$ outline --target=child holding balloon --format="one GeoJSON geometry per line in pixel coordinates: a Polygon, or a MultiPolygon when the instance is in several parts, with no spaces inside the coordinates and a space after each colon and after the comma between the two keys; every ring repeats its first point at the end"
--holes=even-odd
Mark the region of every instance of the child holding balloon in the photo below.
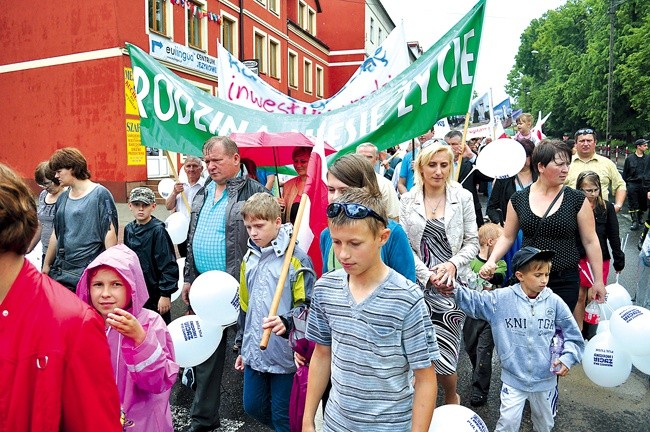
{"type": "Polygon", "coordinates": [[[268,316],[292,233],[292,224],[282,224],[281,209],[275,198],[268,193],[256,193],[245,202],[241,209],[244,224],[250,237],[248,241],[248,250],[242,261],[239,292],[240,312],[238,337],[243,334],[242,350],[235,363],[235,369],[244,372],[243,400],[244,410],[257,420],[278,432],[289,432],[289,403],[296,367],[293,361],[293,352],[286,338],[292,327],[294,314],[299,314],[311,296],[314,279],[311,258],[296,245],[290,264],[278,310],[278,315],[268,316]],[[259,349],[263,334],[269,328],[273,333],[265,350],[259,349]],[[303,268],[311,270],[304,273],[303,268]]]}
{"type": "Polygon", "coordinates": [[[125,245],[116,245],[103,252],[86,268],[77,286],[76,293],[81,300],[93,306],[105,321],[106,335],[110,348],[114,374],[120,397],[123,424],[126,430],[134,432],[173,432],[172,418],[169,401],[171,389],[175,382],[179,367],[175,362],[174,351],[171,338],[161,317],[156,313],[143,308],[148,296],[144,278],[137,255],[125,245]]]}
{"type": "Polygon", "coordinates": [[[167,325],[171,322],[171,296],[178,288],[179,270],[172,241],[165,228],[165,224],[156,218],[152,214],[156,207],[155,196],[151,189],[144,187],[137,187],[132,190],[129,197],[129,208],[136,219],[125,226],[124,235],[124,244],[136,253],[140,261],[149,297],[143,307],[158,312],[167,325]]]}
{"type": "Polygon", "coordinates": [[[457,283],[454,289],[455,298],[460,308],[470,316],[490,322],[495,345],[502,362],[502,382],[500,416],[494,432],[519,431],[522,412],[527,399],[530,404],[534,431],[551,431],[554,425],[554,418],[557,408],[557,376],[566,376],[571,366],[581,361],[584,350],[584,340],[570,310],[561,298],[546,287],[551,269],[551,260],[556,252],[540,250],[527,245],[514,254],[512,261],[513,272],[520,283],[496,290],[477,292],[457,283]],[[552,360],[551,345],[554,335],[560,330],[565,343],[558,348],[559,358],[552,360]]]}

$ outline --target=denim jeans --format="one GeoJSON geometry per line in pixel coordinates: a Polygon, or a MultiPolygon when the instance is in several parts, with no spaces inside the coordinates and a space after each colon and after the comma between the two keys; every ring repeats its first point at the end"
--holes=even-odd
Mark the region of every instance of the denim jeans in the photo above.
{"type": "Polygon", "coordinates": [[[257,371],[245,365],[244,374],[243,397],[243,403],[245,412],[261,423],[273,429],[277,432],[289,432],[289,403],[294,374],[276,374],[257,371]]]}

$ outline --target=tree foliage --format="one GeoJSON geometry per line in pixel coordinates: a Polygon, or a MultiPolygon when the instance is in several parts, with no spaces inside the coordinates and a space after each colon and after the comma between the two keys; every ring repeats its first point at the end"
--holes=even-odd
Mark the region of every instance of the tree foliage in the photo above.
{"type": "MultiPolygon", "coordinates": [[[[605,134],[607,118],[607,96],[609,61],[610,8],[613,0],[569,0],[564,6],[548,12],[539,19],[533,20],[521,36],[521,44],[515,59],[515,65],[509,74],[506,90],[520,108],[532,113],[553,111],[552,115],[545,126],[545,131],[557,137],[566,131],[574,131],[581,127],[590,126],[605,134]]],[[[612,136],[629,140],[650,131],[650,45],[646,39],[650,31],[650,3],[646,0],[615,0],[615,26],[614,67],[612,93],[612,136]]]]}

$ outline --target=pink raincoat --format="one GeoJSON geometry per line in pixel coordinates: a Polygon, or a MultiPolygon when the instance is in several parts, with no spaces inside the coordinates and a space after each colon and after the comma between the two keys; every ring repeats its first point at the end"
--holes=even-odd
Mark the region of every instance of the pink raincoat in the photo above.
{"type": "Polygon", "coordinates": [[[121,275],[131,289],[132,297],[131,306],[126,308],[142,325],[146,333],[146,337],[142,344],[136,347],[132,339],[121,335],[115,330],[107,330],[107,335],[115,377],[125,418],[125,430],[132,432],[174,432],[169,401],[171,390],[176,380],[179,367],[176,363],[172,341],[162,318],[155,312],[142,308],[148,297],[143,274],[136,254],[126,246],[120,244],[106,250],[93,261],[84,272],[78,284],[76,293],[81,300],[93,306],[89,293],[89,273],[91,269],[104,265],[111,267],[121,275]]]}

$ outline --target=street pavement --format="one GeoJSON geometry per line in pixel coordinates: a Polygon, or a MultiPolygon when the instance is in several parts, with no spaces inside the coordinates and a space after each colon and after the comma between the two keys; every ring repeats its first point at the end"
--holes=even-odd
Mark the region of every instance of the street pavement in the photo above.
{"type": "MultiPolygon", "coordinates": [[[[558,432],[650,432],[650,388],[649,377],[634,368],[627,382],[615,388],[603,388],[592,383],[585,375],[580,365],[575,365],[567,377],[559,380],[559,409],[554,430],[558,432]]],[[[234,370],[235,354],[229,348],[222,385],[221,411],[222,425],[218,432],[251,432],[269,430],[244,413],[242,406],[242,374],[234,370]]],[[[498,356],[494,355],[492,382],[487,405],[477,408],[471,408],[469,404],[471,387],[471,366],[467,356],[461,348],[458,370],[458,390],[463,405],[472,409],[484,420],[489,430],[493,430],[499,417],[500,363],[498,356]]],[[[620,234],[623,239],[630,233],[626,249],[626,269],[620,274],[619,281],[630,293],[633,299],[636,292],[638,261],[637,239],[640,231],[629,232],[630,220],[625,207],[619,214],[620,234]]],[[[180,385],[180,377],[172,392],[171,401],[176,432],[184,432],[189,425],[189,409],[193,395],[192,391],[180,385]]],[[[132,220],[127,204],[117,204],[121,227],[132,220]]],[[[521,431],[528,432],[533,431],[528,405],[524,412],[521,431]]],[[[185,306],[179,298],[172,305],[173,319],[185,314],[185,306]]],[[[159,205],[153,214],[163,221],[169,214],[163,205],[159,205]]],[[[234,332],[228,331],[228,347],[233,346],[234,332]]],[[[615,282],[615,273],[611,271],[608,283],[615,282]]],[[[438,396],[437,407],[442,403],[442,395],[438,396]]],[[[485,210],[485,197],[480,198],[485,210]]]]}

